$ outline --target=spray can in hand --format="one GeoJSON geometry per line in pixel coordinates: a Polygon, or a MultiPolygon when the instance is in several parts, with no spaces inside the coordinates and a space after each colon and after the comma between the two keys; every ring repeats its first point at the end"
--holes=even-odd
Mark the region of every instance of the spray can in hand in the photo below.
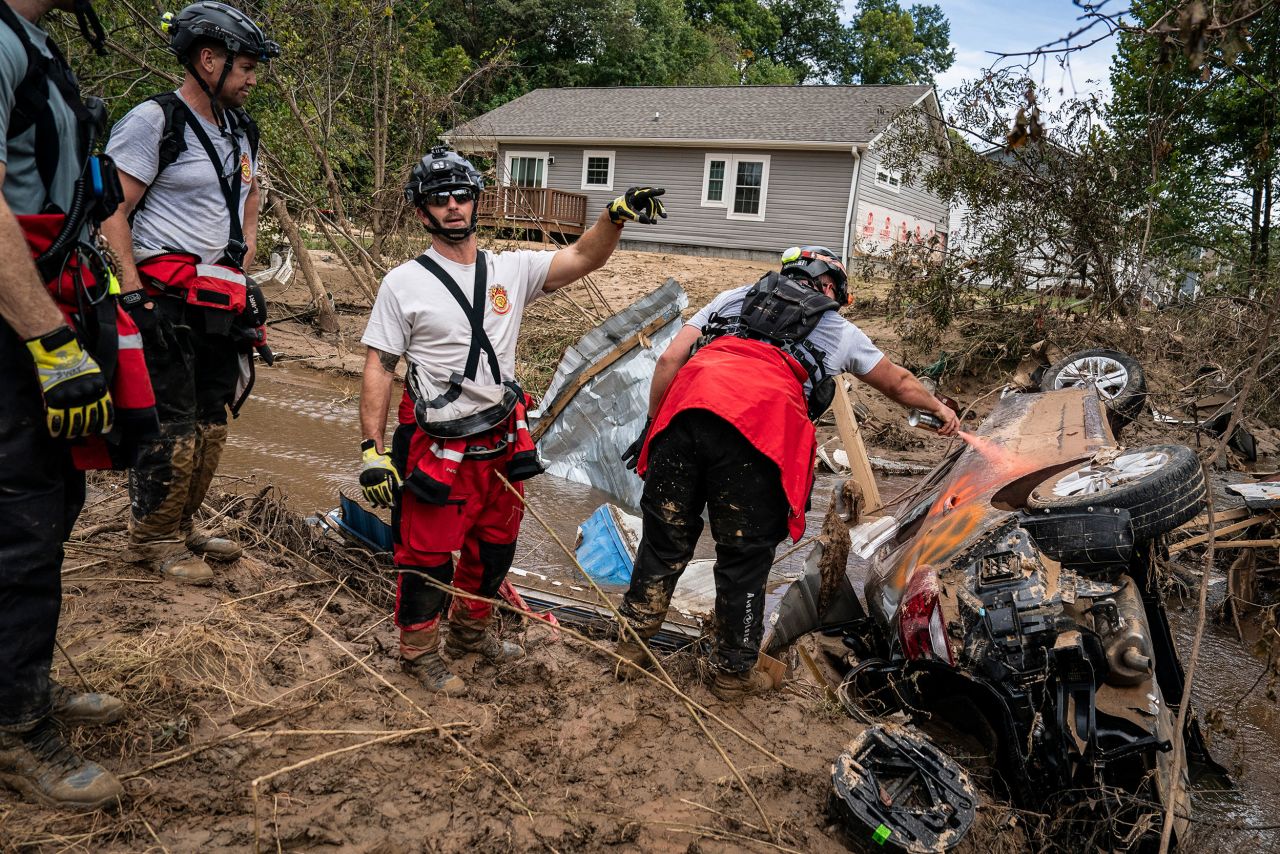
{"type": "Polygon", "coordinates": [[[931,413],[918,409],[911,409],[908,414],[907,422],[909,426],[935,432],[941,428],[944,424],[943,420],[931,413]]]}

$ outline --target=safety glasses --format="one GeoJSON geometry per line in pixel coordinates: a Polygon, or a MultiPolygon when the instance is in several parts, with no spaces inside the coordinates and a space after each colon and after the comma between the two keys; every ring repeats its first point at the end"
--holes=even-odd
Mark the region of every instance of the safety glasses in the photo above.
{"type": "Polygon", "coordinates": [[[448,204],[450,197],[460,204],[470,201],[476,201],[477,195],[473,188],[461,187],[447,190],[432,192],[425,195],[425,203],[431,206],[444,206],[448,204]]]}

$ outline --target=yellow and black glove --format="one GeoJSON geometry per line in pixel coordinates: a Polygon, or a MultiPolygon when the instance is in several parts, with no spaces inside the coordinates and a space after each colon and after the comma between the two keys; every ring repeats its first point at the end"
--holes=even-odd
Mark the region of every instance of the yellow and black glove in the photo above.
{"type": "Polygon", "coordinates": [[[617,198],[606,207],[611,221],[619,225],[627,221],[637,221],[643,224],[656,224],[659,218],[668,218],[665,208],[659,197],[666,193],[664,188],[639,187],[631,187],[621,196],[617,198]]]}
{"type": "Polygon", "coordinates": [[[49,433],[55,438],[70,439],[110,432],[113,420],[113,407],[106,380],[96,362],[83,350],[71,329],[64,325],[45,335],[25,342],[34,359],[44,399],[49,433]]]}
{"type": "Polygon", "coordinates": [[[375,507],[391,507],[401,486],[401,478],[387,453],[378,451],[374,440],[370,439],[361,443],[362,463],[359,479],[363,493],[367,501],[375,507]]]}

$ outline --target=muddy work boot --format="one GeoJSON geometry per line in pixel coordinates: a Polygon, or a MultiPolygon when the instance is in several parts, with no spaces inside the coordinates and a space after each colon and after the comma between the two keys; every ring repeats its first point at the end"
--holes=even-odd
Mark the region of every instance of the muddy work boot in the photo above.
{"type": "Polygon", "coordinates": [[[760,670],[754,668],[748,671],[735,673],[717,669],[709,686],[711,693],[719,699],[726,702],[736,702],[749,695],[761,693],[771,690],[775,687],[772,677],[760,670]]]}
{"type": "Polygon", "coordinates": [[[199,533],[191,533],[185,540],[186,547],[196,555],[202,556],[217,561],[228,562],[237,560],[243,556],[244,550],[240,545],[230,539],[199,533]]]}
{"type": "Polygon", "coordinates": [[[123,793],[123,787],[116,776],[98,764],[84,759],[73,751],[52,719],[47,717],[30,730],[22,733],[0,733],[0,781],[31,799],[51,807],[82,810],[97,809],[116,804],[123,793]]]}
{"type": "Polygon", "coordinates": [[[640,670],[652,670],[654,665],[646,648],[629,637],[616,642],[614,652],[626,662],[615,662],[614,674],[617,679],[625,681],[633,681],[645,678],[640,670]]]}
{"type": "Polygon", "coordinates": [[[65,725],[75,726],[112,724],[120,720],[124,713],[124,703],[119,699],[110,695],[93,692],[76,692],[55,681],[51,681],[52,715],[65,725]]]}
{"type": "Polygon", "coordinates": [[[478,621],[456,616],[450,618],[449,630],[445,644],[446,651],[455,657],[474,652],[491,663],[501,663],[516,660],[525,656],[525,649],[518,644],[500,639],[491,620],[478,621]]]}
{"type": "Polygon", "coordinates": [[[181,540],[163,540],[150,542],[132,542],[125,558],[155,573],[160,573],[180,583],[203,585],[211,584],[215,575],[208,564],[200,557],[191,553],[181,540]]]}
{"type": "Polygon", "coordinates": [[[402,657],[402,668],[405,673],[412,676],[429,692],[456,696],[465,692],[465,683],[461,678],[451,673],[440,654],[439,621],[427,627],[415,630],[400,630],[400,650],[402,657]]]}

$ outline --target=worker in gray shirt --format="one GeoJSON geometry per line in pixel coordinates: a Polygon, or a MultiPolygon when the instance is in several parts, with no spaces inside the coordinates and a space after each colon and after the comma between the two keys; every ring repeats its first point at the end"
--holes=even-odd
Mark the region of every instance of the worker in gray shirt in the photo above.
{"type": "Polygon", "coordinates": [[[121,171],[125,202],[102,229],[121,260],[122,302],[141,330],[161,425],[161,437],[143,448],[130,474],[130,558],[155,572],[182,583],[209,584],[215,576],[205,558],[231,562],[242,555],[242,547],[229,539],[197,530],[193,522],[214,476],[226,441],[228,408],[235,413],[248,393],[240,378],[252,369],[251,346],[265,344],[265,304],[242,270],[255,251],[259,195],[256,127],[242,108],[256,82],[257,64],[278,55],[279,49],[247,15],[220,2],[196,2],[165,20],[172,52],[186,70],[182,86],[137,105],[114,126],[107,150],[121,171]]]}
{"type": "Polygon", "coordinates": [[[122,715],[121,702],[99,694],[78,694],[52,681],[50,671],[60,611],[62,547],[85,501],[85,476],[73,466],[70,440],[108,433],[114,420],[111,399],[101,368],[82,346],[64,311],[52,296],[65,281],[60,273],[73,254],[58,251],[58,236],[80,237],[82,224],[67,216],[79,191],[76,180],[86,166],[92,111],[80,97],[73,73],[38,23],[53,7],[79,13],[87,33],[102,36],[88,2],[28,0],[17,9],[0,2],[0,274],[0,468],[0,781],[43,804],[79,810],[95,809],[117,801],[123,790],[118,778],[98,764],[84,759],[71,748],[59,725],[114,722],[122,715]]]}

